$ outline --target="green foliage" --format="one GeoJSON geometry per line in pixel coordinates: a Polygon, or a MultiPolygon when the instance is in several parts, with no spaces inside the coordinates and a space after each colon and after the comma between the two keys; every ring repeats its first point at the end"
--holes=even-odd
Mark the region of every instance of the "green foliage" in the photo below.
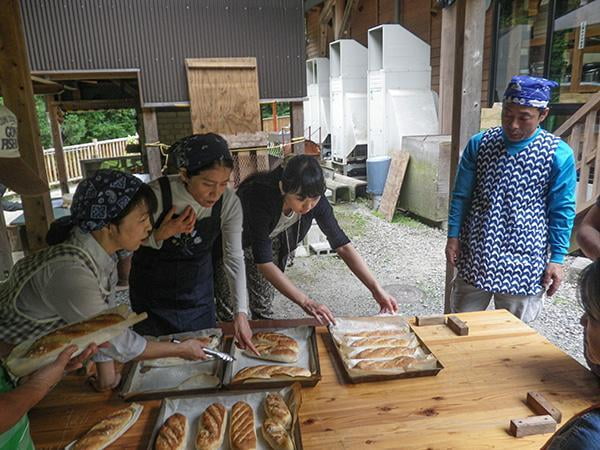
{"type": "MultiPolygon", "coordinates": [[[[287,116],[291,115],[290,114],[290,102],[285,102],[283,103],[277,103],[277,117],[287,116]]],[[[261,109],[261,115],[262,119],[267,119],[272,117],[272,108],[271,103],[264,103],[260,105],[261,109]]]]}

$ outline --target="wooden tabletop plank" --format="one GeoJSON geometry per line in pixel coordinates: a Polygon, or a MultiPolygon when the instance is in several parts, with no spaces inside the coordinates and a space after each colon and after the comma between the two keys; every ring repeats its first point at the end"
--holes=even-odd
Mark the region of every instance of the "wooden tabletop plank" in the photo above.
{"type": "MultiPolygon", "coordinates": [[[[345,384],[327,350],[331,345],[325,329],[320,327],[318,343],[323,380],[316,387],[303,389],[303,403],[300,416],[303,442],[306,449],[411,448],[507,448],[539,448],[550,435],[529,436],[517,439],[508,434],[509,420],[534,415],[526,404],[526,392],[534,390],[542,393],[562,412],[565,421],[578,411],[600,401],[598,383],[594,375],[533,330],[505,311],[489,311],[457,315],[469,325],[469,336],[457,336],[444,326],[415,327],[416,332],[446,367],[436,376],[351,385],[345,384]]],[[[30,413],[32,435],[39,448],[59,448],[83,433],[110,411],[123,407],[123,402],[113,393],[92,393],[79,377],[69,376],[30,413]]],[[[160,401],[142,401],[145,407],[140,419],[112,448],[146,448],[157,416],[160,401]]],[[[271,327],[288,326],[288,321],[268,322],[271,327]]]]}

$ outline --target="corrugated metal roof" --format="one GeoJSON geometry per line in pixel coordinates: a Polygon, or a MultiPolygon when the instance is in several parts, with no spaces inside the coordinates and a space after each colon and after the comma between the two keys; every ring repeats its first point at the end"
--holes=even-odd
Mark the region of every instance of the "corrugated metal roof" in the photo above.
{"type": "Polygon", "coordinates": [[[185,64],[185,58],[256,56],[258,64],[260,99],[283,99],[300,98],[306,96],[303,0],[21,0],[22,12],[31,68],[34,72],[49,72],[139,69],[143,106],[166,106],[189,101],[185,64]]]}

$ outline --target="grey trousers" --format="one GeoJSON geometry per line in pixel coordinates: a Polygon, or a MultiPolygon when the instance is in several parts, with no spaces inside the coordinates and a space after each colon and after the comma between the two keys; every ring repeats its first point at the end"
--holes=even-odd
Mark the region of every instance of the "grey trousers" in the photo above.
{"type": "Polygon", "coordinates": [[[533,322],[539,315],[543,308],[543,300],[544,290],[537,294],[529,296],[515,295],[496,293],[486,291],[473,286],[467,283],[459,277],[456,277],[452,290],[451,297],[451,309],[453,313],[480,311],[486,310],[493,296],[496,309],[506,309],[518,318],[527,323],[533,322]]]}

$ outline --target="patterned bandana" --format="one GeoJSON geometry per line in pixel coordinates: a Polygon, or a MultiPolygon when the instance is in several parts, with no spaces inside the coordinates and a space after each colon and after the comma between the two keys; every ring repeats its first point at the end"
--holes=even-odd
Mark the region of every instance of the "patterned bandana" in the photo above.
{"type": "Polygon", "coordinates": [[[512,103],[523,106],[528,106],[538,108],[546,108],[550,99],[552,89],[558,86],[556,82],[539,77],[526,76],[514,76],[511,80],[504,94],[504,102],[512,103]]]}
{"type": "Polygon", "coordinates": [[[175,158],[176,164],[179,169],[185,168],[189,172],[194,172],[201,168],[219,160],[233,160],[225,139],[218,135],[213,133],[197,134],[185,137],[175,143],[170,147],[169,154],[173,154],[175,158]]]}
{"type": "Polygon", "coordinates": [[[102,169],[95,172],[93,176],[85,179],[79,184],[73,198],[70,221],[86,233],[101,229],[107,225],[114,219],[119,216],[128,205],[143,183],[133,175],[121,171],[106,169],[102,169]]]}

